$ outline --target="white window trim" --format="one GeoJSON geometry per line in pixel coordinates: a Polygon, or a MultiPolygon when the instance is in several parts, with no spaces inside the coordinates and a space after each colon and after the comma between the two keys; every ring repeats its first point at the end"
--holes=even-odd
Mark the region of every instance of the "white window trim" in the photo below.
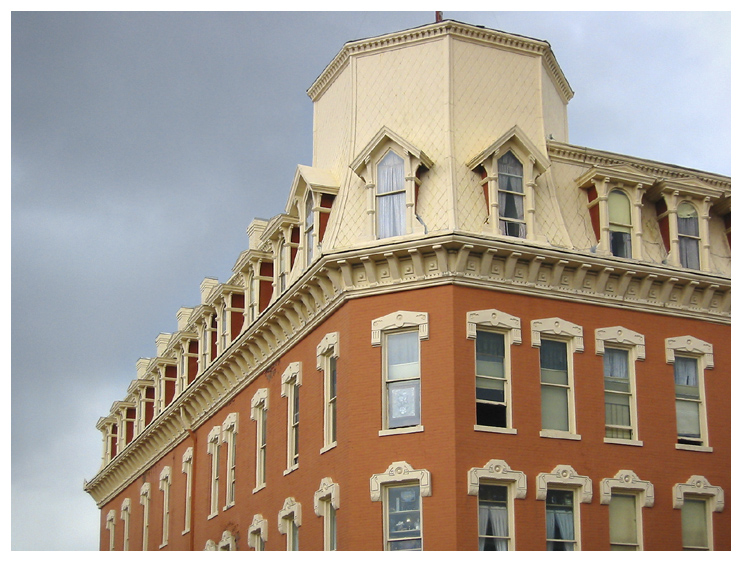
{"type": "Polygon", "coordinates": [[[291,525],[295,525],[297,528],[301,526],[302,511],[301,510],[301,504],[296,501],[294,497],[289,497],[285,499],[281,510],[278,512],[278,529],[280,534],[287,535],[287,551],[293,550],[292,546],[299,546],[292,544],[291,525]]]}
{"type": "Polygon", "coordinates": [[[560,318],[553,317],[544,319],[531,320],[531,331],[532,347],[540,348],[542,335],[550,339],[567,342],[568,379],[569,387],[568,395],[569,421],[570,430],[566,431],[549,429],[541,429],[539,435],[546,438],[554,438],[576,440],[581,440],[581,435],[577,433],[575,389],[575,379],[573,355],[577,352],[583,353],[584,349],[583,328],[580,326],[560,318]]]}
{"type": "Polygon", "coordinates": [[[687,498],[705,500],[706,506],[707,542],[709,551],[714,551],[714,540],[712,512],[721,513],[725,506],[725,498],[723,488],[711,485],[705,477],[700,475],[692,475],[686,483],[678,483],[673,486],[673,509],[682,509],[684,503],[687,498]]]}
{"type": "Polygon", "coordinates": [[[600,505],[609,505],[614,493],[629,495],[634,495],[636,499],[636,523],[638,550],[644,550],[643,515],[642,508],[650,508],[654,505],[655,497],[653,484],[651,482],[642,480],[631,470],[619,470],[613,478],[606,478],[600,481],[600,505]]]}
{"type": "Polygon", "coordinates": [[[162,529],[162,541],[159,548],[167,547],[169,536],[170,504],[170,494],[171,472],[170,466],[165,466],[162,470],[159,476],[159,488],[163,493],[162,529]]]}
{"type": "MultiPolygon", "coordinates": [[[[420,489],[420,514],[421,518],[420,529],[421,551],[424,544],[423,531],[423,520],[422,497],[429,497],[432,493],[430,472],[426,469],[415,469],[408,463],[404,461],[397,461],[390,464],[385,472],[372,475],[370,479],[370,493],[371,501],[381,501],[386,498],[384,492],[386,487],[413,482],[417,482],[420,489]]],[[[387,514],[385,505],[384,514],[384,544],[385,550],[388,543],[388,530],[386,526],[387,514]]]]}
{"type": "Polygon", "coordinates": [[[120,517],[123,522],[124,526],[124,530],[123,531],[124,535],[123,550],[128,552],[129,548],[129,533],[130,511],[130,505],[131,503],[129,497],[123,500],[121,508],[121,513],[120,517]]]}
{"type": "Polygon", "coordinates": [[[214,550],[223,551],[236,551],[237,549],[236,539],[229,530],[225,530],[222,534],[220,542],[215,546],[214,550]]]}
{"type": "Polygon", "coordinates": [[[262,514],[256,514],[253,518],[248,530],[248,546],[258,551],[258,538],[262,539],[263,547],[268,538],[268,521],[263,518],[262,514]]]}
{"type": "MultiPolygon", "coordinates": [[[[314,509],[316,516],[324,518],[323,531],[324,550],[327,551],[331,550],[330,546],[329,509],[331,508],[336,512],[340,507],[340,488],[338,484],[333,482],[330,477],[326,477],[321,480],[319,489],[314,494],[314,509]]],[[[337,550],[337,536],[336,541],[335,550],[337,550]]],[[[337,519],[335,523],[337,533],[337,519]]]]}
{"type": "Polygon", "coordinates": [[[181,534],[184,535],[190,532],[191,520],[192,494],[192,487],[193,483],[192,479],[193,473],[193,447],[188,447],[184,453],[182,459],[182,473],[186,474],[185,491],[184,526],[184,529],[181,534]]]}
{"type": "Polygon", "coordinates": [[[573,517],[574,515],[575,541],[575,550],[581,550],[581,517],[579,505],[582,503],[591,503],[593,494],[592,487],[592,482],[589,477],[580,475],[569,465],[557,465],[551,473],[538,473],[536,480],[536,499],[544,501],[546,500],[548,490],[553,489],[570,490],[574,492],[573,517]]]}
{"type": "Polygon", "coordinates": [[[283,474],[286,475],[299,468],[298,453],[299,442],[294,442],[293,436],[295,399],[300,387],[302,383],[302,362],[292,362],[287,367],[281,377],[281,396],[287,398],[287,467],[283,474]]]}
{"type": "Polygon", "coordinates": [[[221,441],[227,445],[227,466],[225,486],[225,504],[222,510],[226,510],[234,505],[236,500],[236,435],[238,431],[238,412],[232,412],[226,418],[221,427],[221,441]]]}
{"type": "Polygon", "coordinates": [[[700,404],[699,405],[699,420],[703,445],[675,444],[675,449],[702,452],[713,452],[713,448],[709,444],[707,412],[707,403],[705,389],[705,370],[714,368],[713,346],[709,343],[689,335],[665,339],[666,363],[674,365],[676,354],[697,359],[700,404]]]}
{"type": "Polygon", "coordinates": [[[116,514],[116,509],[111,509],[108,513],[106,519],[106,528],[109,532],[109,550],[114,552],[115,548],[115,536],[116,514]]]}
{"type": "Polygon", "coordinates": [[[527,491],[527,481],[525,472],[512,470],[504,460],[492,459],[482,467],[473,467],[467,472],[468,495],[479,496],[479,490],[480,484],[486,484],[506,486],[508,490],[508,506],[509,550],[516,550],[515,533],[514,499],[525,499],[527,491]]]}
{"type": "Polygon", "coordinates": [[[504,370],[505,374],[505,397],[507,417],[507,426],[504,428],[478,425],[475,423],[473,430],[496,433],[517,434],[517,429],[513,428],[512,417],[513,406],[512,402],[511,381],[512,372],[511,361],[511,345],[520,345],[522,341],[521,322],[519,318],[495,309],[487,309],[467,312],[467,339],[476,340],[478,330],[487,331],[504,335],[505,356],[504,360],[505,364],[504,370]]]}
{"type": "Polygon", "coordinates": [[[204,551],[217,551],[217,545],[213,540],[209,539],[208,539],[205,544],[204,551]]]}
{"type": "Polygon", "coordinates": [[[267,427],[264,426],[264,420],[261,413],[266,412],[266,421],[269,404],[269,393],[268,388],[261,388],[256,392],[251,401],[251,419],[256,422],[256,485],[252,492],[255,493],[262,489],[266,486],[266,471],[267,439],[264,450],[262,444],[263,436],[263,432],[267,432],[267,427]]]}
{"type": "Polygon", "coordinates": [[[394,435],[424,431],[421,414],[422,406],[422,349],[419,354],[420,368],[420,425],[401,428],[388,428],[387,409],[387,394],[388,396],[385,349],[382,343],[388,333],[417,330],[420,341],[429,339],[429,324],[427,312],[413,312],[400,310],[372,320],[371,344],[375,347],[382,346],[382,413],[383,427],[379,432],[379,436],[394,435]]]}
{"type": "Polygon", "coordinates": [[[142,536],[142,550],[147,552],[148,548],[149,515],[150,489],[150,483],[144,483],[140,490],[140,503],[143,507],[142,536]]]}
{"type": "Polygon", "coordinates": [[[218,506],[219,476],[219,468],[220,461],[219,456],[221,430],[221,426],[214,426],[207,436],[207,454],[211,456],[210,489],[210,512],[208,519],[215,517],[219,513],[218,506]]]}
{"type": "Polygon", "coordinates": [[[638,424],[636,376],[636,360],[645,361],[645,339],[643,335],[620,326],[600,328],[595,330],[595,343],[596,355],[604,356],[606,344],[610,347],[618,349],[626,349],[629,353],[628,364],[631,393],[630,400],[630,414],[631,426],[634,438],[630,440],[624,439],[603,437],[604,443],[638,446],[643,446],[643,441],[638,439],[638,424]]]}
{"type": "Polygon", "coordinates": [[[332,332],[325,335],[317,347],[317,370],[323,372],[323,387],[324,428],[324,444],[320,451],[321,454],[337,446],[337,379],[336,382],[336,393],[334,405],[335,413],[334,440],[332,434],[330,420],[331,415],[330,412],[331,405],[330,400],[330,365],[331,359],[339,359],[339,332],[332,332]]]}

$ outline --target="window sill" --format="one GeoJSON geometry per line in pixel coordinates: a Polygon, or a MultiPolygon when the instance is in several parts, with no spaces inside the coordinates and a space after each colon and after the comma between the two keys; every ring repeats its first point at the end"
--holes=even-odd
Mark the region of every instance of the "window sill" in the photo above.
{"type": "Polygon", "coordinates": [[[391,429],[381,430],[379,432],[379,436],[383,436],[403,434],[414,433],[420,432],[424,431],[424,426],[419,425],[417,426],[391,429]]]}
{"type": "Polygon", "coordinates": [[[190,529],[186,529],[182,531],[181,534],[183,536],[189,533],[190,533],[190,529]]]}
{"type": "Polygon", "coordinates": [[[216,512],[210,513],[207,518],[207,520],[209,520],[215,518],[219,513],[217,510],[216,512]]]}
{"type": "Polygon", "coordinates": [[[714,451],[712,447],[696,445],[680,444],[675,444],[675,448],[679,450],[683,450],[701,452],[705,452],[710,453],[714,451]]]}
{"type": "Polygon", "coordinates": [[[322,454],[336,447],[337,446],[337,442],[334,442],[325,446],[320,449],[320,454],[322,454]]]}
{"type": "Polygon", "coordinates": [[[283,473],[284,476],[298,469],[300,465],[296,464],[286,469],[283,473]]]}
{"type": "Polygon", "coordinates": [[[604,443],[611,444],[625,445],[634,446],[643,446],[643,441],[636,440],[632,440],[616,438],[604,438],[604,443]]]}
{"type": "Polygon", "coordinates": [[[256,493],[266,487],[266,485],[267,484],[263,483],[253,489],[252,494],[256,493]]]}
{"type": "Polygon", "coordinates": [[[229,508],[234,507],[235,503],[233,502],[229,504],[224,506],[223,509],[223,511],[227,511],[229,508]]]}
{"type": "Polygon", "coordinates": [[[168,546],[168,544],[169,543],[165,542],[159,545],[159,549],[162,549],[168,546]]]}
{"type": "Polygon", "coordinates": [[[486,432],[490,433],[509,434],[513,434],[513,435],[517,434],[517,429],[513,428],[496,427],[479,425],[474,425],[474,431],[486,432]]]}
{"type": "Polygon", "coordinates": [[[539,433],[540,437],[549,438],[559,439],[576,440],[581,440],[581,435],[559,430],[541,430],[539,433]]]}

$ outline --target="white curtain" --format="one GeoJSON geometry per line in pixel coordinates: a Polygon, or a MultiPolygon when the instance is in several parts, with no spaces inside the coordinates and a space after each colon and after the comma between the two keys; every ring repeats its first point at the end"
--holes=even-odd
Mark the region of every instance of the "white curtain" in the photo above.
{"type": "Polygon", "coordinates": [[[419,376],[419,335],[417,331],[389,335],[386,344],[388,367],[388,371],[387,376],[389,380],[415,378],[419,376]]]}
{"type": "Polygon", "coordinates": [[[698,377],[697,360],[693,358],[681,357],[675,357],[674,368],[675,384],[688,387],[698,387],[698,377]]]}
{"type": "Polygon", "coordinates": [[[479,505],[479,551],[486,550],[508,551],[508,545],[507,540],[503,539],[494,539],[490,537],[508,537],[508,521],[507,508],[504,506],[479,505]],[[494,540],[494,549],[488,548],[494,540]]]}
{"type": "Polygon", "coordinates": [[[405,234],[405,214],[406,206],[404,164],[403,158],[391,151],[379,163],[377,169],[377,234],[378,238],[397,236],[405,234]]]}
{"type": "Polygon", "coordinates": [[[700,269],[699,250],[699,244],[698,240],[699,232],[698,217],[695,208],[690,204],[686,202],[681,204],[678,208],[677,217],[679,240],[679,255],[681,266],[694,269],[700,269]]]}
{"type": "Polygon", "coordinates": [[[574,540],[574,520],[573,513],[569,512],[552,510],[547,510],[546,517],[547,531],[547,550],[553,551],[558,549],[571,550],[575,549],[573,543],[548,542],[551,539],[574,540]]]}

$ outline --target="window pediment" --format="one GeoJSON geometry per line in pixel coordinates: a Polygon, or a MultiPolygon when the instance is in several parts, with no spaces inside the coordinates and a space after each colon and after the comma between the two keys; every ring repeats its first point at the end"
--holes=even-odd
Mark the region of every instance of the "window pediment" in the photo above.
{"type": "Polygon", "coordinates": [[[481,166],[488,167],[486,161],[493,156],[497,157],[506,152],[506,147],[514,145],[519,155],[526,155],[530,158],[534,165],[535,170],[540,173],[546,170],[550,165],[549,159],[532,143],[521,129],[516,125],[499,138],[492,144],[466,163],[466,165],[469,169],[473,170],[481,166]]]}
{"type": "Polygon", "coordinates": [[[379,131],[356,157],[350,165],[355,174],[368,183],[376,183],[369,174],[369,170],[373,173],[374,166],[368,166],[373,161],[380,158],[382,151],[390,144],[394,146],[405,156],[411,157],[410,175],[414,175],[420,164],[429,170],[435,164],[423,151],[385,126],[380,129],[379,131]]]}
{"type": "Polygon", "coordinates": [[[620,184],[631,187],[642,186],[646,187],[651,186],[655,183],[656,178],[645,173],[631,166],[623,164],[614,166],[594,166],[576,180],[577,186],[584,189],[590,188],[596,183],[604,181],[613,184],[620,184]]]}
{"type": "Polygon", "coordinates": [[[301,165],[298,164],[287,203],[285,212],[292,217],[296,217],[297,208],[300,208],[307,189],[310,189],[312,192],[333,195],[337,195],[340,186],[339,182],[334,173],[330,170],[301,165]]]}

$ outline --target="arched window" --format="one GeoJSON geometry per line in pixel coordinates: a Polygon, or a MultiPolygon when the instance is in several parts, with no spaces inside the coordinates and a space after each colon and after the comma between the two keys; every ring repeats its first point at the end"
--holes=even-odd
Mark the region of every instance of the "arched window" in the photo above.
{"type": "Polygon", "coordinates": [[[377,169],[377,187],[376,191],[377,207],[377,238],[381,239],[405,234],[406,195],[405,186],[404,160],[394,152],[390,150],[379,163],[377,169]]]}
{"type": "Polygon", "coordinates": [[[610,242],[611,252],[614,256],[628,258],[632,258],[631,235],[631,230],[632,226],[631,217],[631,205],[627,195],[618,190],[613,190],[608,194],[608,199],[610,242]]]}
{"type": "Polygon", "coordinates": [[[699,242],[700,240],[698,214],[695,207],[690,202],[683,202],[678,206],[677,217],[679,248],[679,258],[682,267],[696,269],[700,269],[699,252],[699,242]]]}
{"type": "Polygon", "coordinates": [[[498,160],[498,203],[499,209],[500,231],[503,235],[526,238],[526,230],[524,210],[523,164],[509,151],[498,160]]]}
{"type": "Polygon", "coordinates": [[[306,260],[307,266],[312,262],[314,247],[314,226],[313,195],[308,192],[305,208],[305,233],[306,255],[306,260]]]}

